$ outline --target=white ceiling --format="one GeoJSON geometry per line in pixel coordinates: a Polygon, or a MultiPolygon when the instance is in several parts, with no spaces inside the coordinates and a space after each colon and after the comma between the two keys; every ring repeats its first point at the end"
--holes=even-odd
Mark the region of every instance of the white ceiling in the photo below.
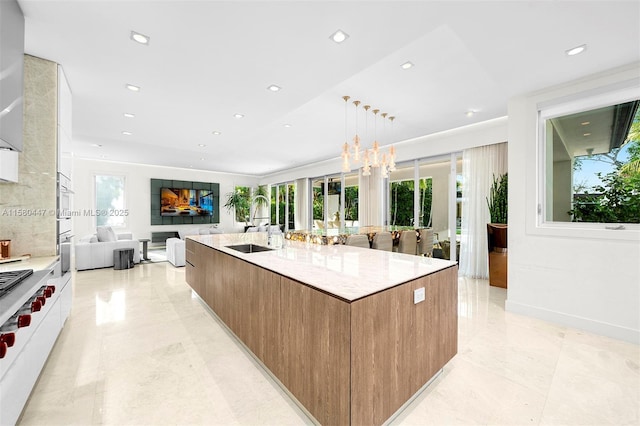
{"type": "MultiPolygon", "coordinates": [[[[73,156],[247,174],[258,176],[338,156],[345,139],[344,94],[397,117],[393,125],[378,118],[378,138],[383,145],[506,115],[508,98],[640,60],[640,1],[510,1],[353,1],[119,1],[77,0],[71,1],[19,0],[26,19],[25,52],[62,64],[73,92],[73,156]],[[328,37],[339,28],[351,35],[343,44],[335,44],[328,37]],[[129,39],[132,30],[152,37],[147,47],[129,39]],[[587,43],[586,52],[569,58],[564,50],[587,43]],[[126,82],[143,88],[136,94],[125,89],[126,82]],[[283,87],[276,94],[266,89],[271,83],[283,87]],[[416,65],[405,71],[399,66],[409,60],[416,65]],[[471,109],[479,111],[470,118],[464,113],[471,109]],[[126,111],[137,115],[133,119],[122,116],[126,111]],[[246,115],[242,120],[232,116],[238,112],[246,115]]],[[[373,116],[370,112],[366,131],[363,111],[359,116],[359,132],[370,146],[373,134],[373,116]]],[[[347,121],[350,135],[355,131],[355,109],[350,103],[347,121]]]]}

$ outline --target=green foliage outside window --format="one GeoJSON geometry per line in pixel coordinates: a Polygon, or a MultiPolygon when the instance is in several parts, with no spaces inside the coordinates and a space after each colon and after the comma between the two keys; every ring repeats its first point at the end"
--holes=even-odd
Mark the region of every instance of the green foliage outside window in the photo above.
{"type": "MultiPolygon", "coordinates": [[[[640,223],[640,109],[638,109],[625,142],[621,147],[615,148],[608,153],[590,156],[593,160],[608,162],[613,165],[613,170],[608,173],[595,173],[602,183],[593,187],[591,193],[583,188],[573,188],[577,192],[585,192],[574,194],[573,208],[570,212],[573,222],[618,223],[640,223]],[[618,157],[624,146],[629,156],[626,161],[621,161],[618,157]]],[[[573,168],[582,166],[578,160],[573,168]]]]}
{"type": "Polygon", "coordinates": [[[295,185],[291,184],[287,185],[288,209],[288,229],[292,230],[295,229],[295,185]]]}
{"type": "Polygon", "coordinates": [[[234,208],[235,212],[235,220],[238,222],[243,222],[248,223],[250,219],[251,197],[251,188],[243,186],[236,186],[234,192],[227,194],[227,200],[224,206],[229,211],[234,208]]]}
{"type": "MultiPolygon", "coordinates": [[[[406,181],[391,182],[391,202],[391,225],[398,226],[414,226],[414,189],[415,185],[413,180],[404,180],[406,181]]],[[[432,178],[424,178],[419,180],[420,207],[419,205],[420,218],[419,225],[424,227],[429,226],[431,222],[432,190],[432,178]]]]}
{"type": "Polygon", "coordinates": [[[313,220],[323,220],[324,218],[323,210],[324,206],[324,196],[321,187],[313,187],[313,199],[312,203],[313,207],[313,220]]]}
{"type": "Polygon", "coordinates": [[[419,180],[420,200],[420,220],[419,225],[422,227],[431,227],[432,211],[432,178],[425,178],[419,180]]]}
{"type": "Polygon", "coordinates": [[[344,207],[345,220],[353,221],[358,220],[358,202],[359,204],[358,195],[358,186],[345,187],[345,209],[344,207]]]}
{"type": "Polygon", "coordinates": [[[391,225],[400,226],[413,226],[414,208],[414,180],[404,180],[406,181],[391,182],[391,225]]]}

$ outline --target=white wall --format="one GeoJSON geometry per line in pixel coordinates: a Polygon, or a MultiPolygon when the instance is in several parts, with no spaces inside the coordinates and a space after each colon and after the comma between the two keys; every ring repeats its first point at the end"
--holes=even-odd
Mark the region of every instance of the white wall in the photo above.
{"type": "MultiPolygon", "coordinates": [[[[206,182],[215,182],[220,184],[220,227],[226,232],[242,232],[244,223],[235,223],[233,212],[228,212],[224,206],[226,199],[226,194],[233,191],[235,186],[257,186],[257,177],[185,169],[80,159],[73,159],[73,186],[74,190],[73,211],[78,212],[95,209],[94,174],[110,174],[124,176],[126,180],[126,207],[129,211],[126,230],[133,232],[135,238],[150,238],[151,232],[164,231],[176,231],[182,228],[208,225],[150,225],[150,182],[151,178],[206,182]]],[[[95,217],[79,215],[73,218],[73,233],[77,239],[85,235],[95,233],[96,224],[95,217]]]]}
{"type": "Polygon", "coordinates": [[[602,229],[565,230],[561,227],[542,229],[537,224],[537,166],[537,107],[539,103],[597,89],[608,85],[639,78],[640,65],[633,65],[536,93],[513,98],[509,103],[509,249],[507,310],[638,343],[640,339],[640,240],[637,232],[625,231],[625,238],[602,229]]]}

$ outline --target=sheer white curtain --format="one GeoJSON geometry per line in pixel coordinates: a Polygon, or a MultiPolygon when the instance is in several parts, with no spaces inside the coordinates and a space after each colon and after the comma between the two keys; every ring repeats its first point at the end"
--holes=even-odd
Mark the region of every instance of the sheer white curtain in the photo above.
{"type": "Polygon", "coordinates": [[[486,200],[494,177],[507,172],[507,143],[483,146],[463,151],[463,190],[461,244],[459,275],[477,278],[488,278],[488,254],[486,224],[491,222],[486,200]]]}

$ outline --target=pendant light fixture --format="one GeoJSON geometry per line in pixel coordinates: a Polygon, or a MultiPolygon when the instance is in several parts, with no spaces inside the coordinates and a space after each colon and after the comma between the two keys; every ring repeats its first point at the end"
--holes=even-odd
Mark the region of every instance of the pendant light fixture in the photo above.
{"type": "MultiPolygon", "coordinates": [[[[374,131],[372,148],[362,150],[362,140],[358,133],[359,129],[358,122],[359,106],[362,101],[356,100],[353,101],[355,116],[355,136],[352,138],[353,146],[348,143],[348,113],[347,106],[351,96],[342,96],[345,103],[345,140],[342,151],[342,171],[346,173],[351,171],[351,159],[357,167],[362,161],[362,176],[371,176],[371,167],[382,168],[380,176],[384,178],[388,177],[388,173],[395,170],[395,148],[391,145],[388,152],[381,152],[377,132],[377,124],[379,109],[373,109],[374,119],[374,131]]],[[[365,133],[367,133],[368,125],[368,113],[371,108],[371,105],[364,105],[363,108],[365,112],[365,133]]],[[[388,115],[387,113],[381,113],[382,120],[386,120],[388,115]]],[[[390,116],[389,119],[393,124],[395,117],[390,116]]]]}

